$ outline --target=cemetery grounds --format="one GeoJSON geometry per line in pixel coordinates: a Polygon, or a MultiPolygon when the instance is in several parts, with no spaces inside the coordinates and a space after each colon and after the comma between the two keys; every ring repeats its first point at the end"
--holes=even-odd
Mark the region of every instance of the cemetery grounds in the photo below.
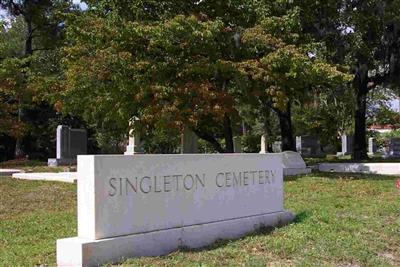
{"type": "MultiPolygon", "coordinates": [[[[285,208],[296,213],[297,217],[290,225],[276,229],[266,229],[234,241],[217,241],[212,246],[197,250],[183,249],[165,256],[133,259],[128,259],[119,265],[124,266],[344,266],[400,266],[400,189],[396,188],[397,177],[376,175],[351,174],[314,173],[309,175],[285,178],[285,208]]],[[[76,235],[76,184],[58,182],[17,180],[10,177],[0,177],[0,266],[54,266],[56,261],[56,240],[62,238],[76,235]]],[[[60,169],[44,167],[34,163],[22,168],[46,171],[60,171],[60,169]]]]}

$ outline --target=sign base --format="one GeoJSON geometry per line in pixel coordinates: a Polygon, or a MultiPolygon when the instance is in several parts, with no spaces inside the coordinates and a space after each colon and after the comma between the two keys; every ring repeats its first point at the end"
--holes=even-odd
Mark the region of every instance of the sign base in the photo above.
{"type": "Polygon", "coordinates": [[[193,249],[203,247],[211,244],[220,239],[235,239],[243,236],[249,233],[268,227],[276,227],[285,225],[289,223],[294,219],[294,215],[288,211],[283,211],[220,221],[208,223],[149,232],[145,233],[128,235],[96,240],[86,239],[77,237],[61,239],[57,240],[57,266],[96,266],[106,263],[116,263],[128,258],[146,256],[157,256],[164,255],[181,248],[193,249]]]}

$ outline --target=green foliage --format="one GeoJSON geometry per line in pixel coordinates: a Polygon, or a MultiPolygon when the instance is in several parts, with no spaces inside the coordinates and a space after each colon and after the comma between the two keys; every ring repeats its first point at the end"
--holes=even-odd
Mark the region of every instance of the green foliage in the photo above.
{"type": "Polygon", "coordinates": [[[98,3],[90,2],[88,7],[96,7],[81,15],[69,16],[66,24],[68,29],[67,35],[70,45],[64,49],[65,81],[62,85],[64,89],[60,94],[63,111],[72,114],[80,114],[96,129],[113,129],[117,132],[127,133],[129,119],[134,116],[141,118],[139,124],[135,126],[135,130],[149,136],[148,129],[160,129],[174,128],[180,131],[184,125],[189,126],[199,137],[212,143],[215,149],[221,152],[222,137],[226,139],[227,128],[236,129],[241,122],[240,114],[246,105],[255,110],[262,117],[267,108],[283,109],[288,102],[303,101],[312,88],[331,88],[342,84],[352,78],[326,62],[323,57],[313,59],[308,56],[308,48],[301,44],[309,37],[301,35],[300,12],[298,8],[285,9],[285,5],[242,1],[188,3],[182,7],[172,8],[174,1],[162,2],[142,1],[122,7],[122,3],[111,1],[102,1],[98,3]],[[269,12],[278,11],[275,16],[260,15],[267,5],[269,12]],[[150,11],[146,16],[141,13],[147,7],[150,11]],[[136,16],[129,15],[125,9],[136,16]]]}

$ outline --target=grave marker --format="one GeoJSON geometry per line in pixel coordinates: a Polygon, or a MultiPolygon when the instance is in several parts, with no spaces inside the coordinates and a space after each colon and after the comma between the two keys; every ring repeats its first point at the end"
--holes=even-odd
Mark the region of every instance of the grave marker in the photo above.
{"type": "Polygon", "coordinates": [[[371,137],[368,140],[368,153],[369,155],[373,155],[377,152],[377,148],[376,139],[371,137]]]}
{"type": "Polygon", "coordinates": [[[311,157],[318,157],[323,155],[320,144],[317,138],[313,136],[297,136],[296,139],[296,149],[302,156],[311,157]]]}
{"type": "Polygon", "coordinates": [[[241,138],[240,136],[237,136],[233,138],[234,148],[234,153],[242,153],[242,149],[241,138]]]}
{"type": "Polygon", "coordinates": [[[135,123],[135,122],[139,120],[136,116],[129,121],[130,130],[129,133],[128,144],[124,153],[124,155],[129,155],[142,154],[143,152],[141,144],[141,139],[139,134],[134,131],[133,127],[135,123]]]}
{"type": "Polygon", "coordinates": [[[273,141],[272,147],[272,151],[275,153],[281,153],[282,151],[282,142],[280,141],[275,141],[274,143],[273,141]]]}
{"type": "Polygon", "coordinates": [[[198,138],[196,134],[191,130],[187,127],[185,127],[181,138],[181,153],[184,154],[194,154],[198,153],[198,138]]]}
{"type": "Polygon", "coordinates": [[[265,134],[261,136],[261,149],[259,153],[262,154],[268,153],[267,152],[267,147],[266,140],[266,136],[265,134]]]}
{"type": "Polygon", "coordinates": [[[341,142],[342,148],[341,155],[347,155],[352,154],[353,150],[353,136],[343,135],[341,137],[341,142]]]}
{"type": "Polygon", "coordinates": [[[57,126],[56,143],[56,159],[48,159],[48,165],[50,166],[67,165],[76,164],[78,155],[83,155],[87,154],[87,134],[86,130],[82,129],[71,129],[70,127],[62,125],[57,126]]]}

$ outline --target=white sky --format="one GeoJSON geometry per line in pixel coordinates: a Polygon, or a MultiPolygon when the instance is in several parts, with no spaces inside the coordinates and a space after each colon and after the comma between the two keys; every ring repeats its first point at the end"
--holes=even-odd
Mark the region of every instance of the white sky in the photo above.
{"type": "Polygon", "coordinates": [[[75,4],[79,5],[79,6],[82,10],[86,10],[87,8],[87,4],[83,2],[80,0],[73,0],[73,4],[75,4]]]}

